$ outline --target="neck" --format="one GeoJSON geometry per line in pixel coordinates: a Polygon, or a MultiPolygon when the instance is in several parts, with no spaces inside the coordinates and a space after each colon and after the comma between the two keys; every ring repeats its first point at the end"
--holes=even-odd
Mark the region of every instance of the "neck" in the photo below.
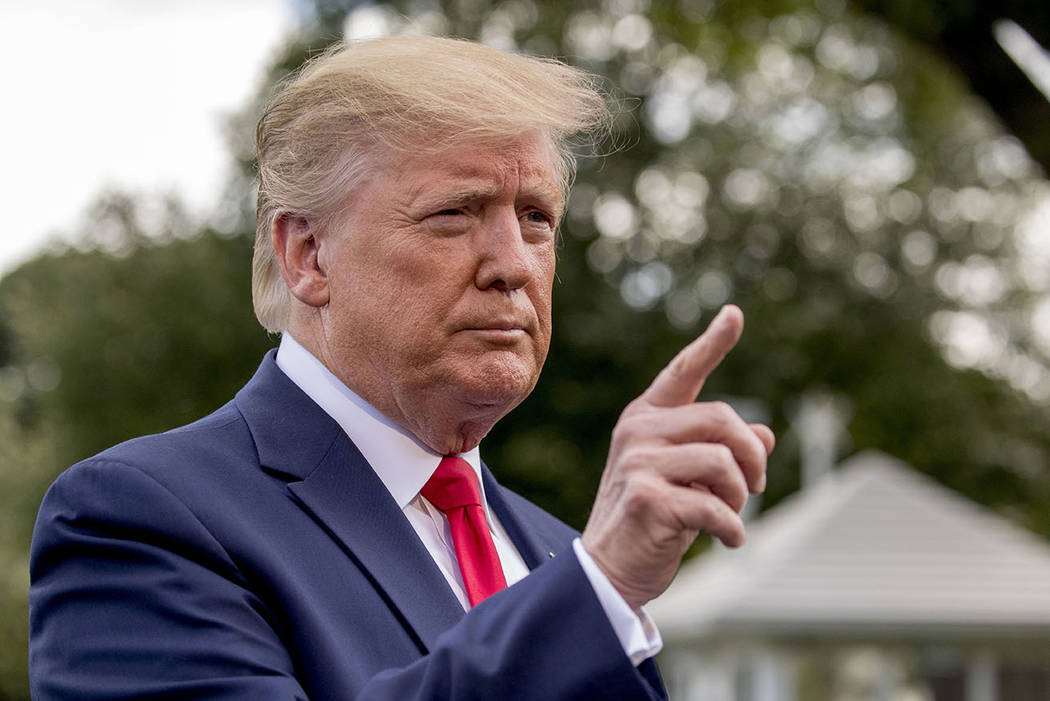
{"type": "Polygon", "coordinates": [[[475,448],[498,420],[509,411],[511,407],[472,404],[458,400],[448,392],[430,391],[425,386],[418,391],[408,391],[400,384],[354,362],[348,363],[337,355],[323,334],[318,333],[309,325],[292,323],[286,332],[324,366],[344,385],[393,423],[402,428],[435,453],[446,455],[465,453],[475,448]]]}

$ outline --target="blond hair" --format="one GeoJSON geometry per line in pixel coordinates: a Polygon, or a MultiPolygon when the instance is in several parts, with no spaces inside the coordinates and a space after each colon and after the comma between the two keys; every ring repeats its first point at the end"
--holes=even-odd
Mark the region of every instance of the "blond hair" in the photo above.
{"type": "Polygon", "coordinates": [[[594,137],[608,129],[609,115],[605,97],[592,75],[555,60],[510,53],[465,40],[417,36],[378,39],[333,47],[307,64],[279,89],[260,119],[256,132],[259,181],[252,287],[254,310],[259,321],[269,331],[284,331],[292,305],[271,244],[271,229],[276,217],[286,214],[301,217],[320,227],[329,225],[347,196],[381,148],[405,153],[440,150],[465,141],[509,139],[536,129],[545,135],[557,153],[561,185],[567,189],[575,168],[573,136],[594,137]]]}

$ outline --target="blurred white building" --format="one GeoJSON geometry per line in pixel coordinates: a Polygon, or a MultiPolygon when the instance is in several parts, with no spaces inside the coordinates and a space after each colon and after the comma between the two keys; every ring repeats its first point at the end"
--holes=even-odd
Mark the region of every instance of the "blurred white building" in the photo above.
{"type": "Polygon", "coordinates": [[[1050,544],[883,454],[862,452],[749,525],[747,545],[736,551],[718,548],[685,565],[668,591],[648,606],[666,641],[660,660],[674,700],[687,701],[1050,701],[1050,544]]]}

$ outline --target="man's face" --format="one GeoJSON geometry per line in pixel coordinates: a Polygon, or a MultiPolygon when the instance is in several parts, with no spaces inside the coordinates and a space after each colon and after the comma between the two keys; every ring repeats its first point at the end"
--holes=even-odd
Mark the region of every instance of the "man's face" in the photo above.
{"type": "Polygon", "coordinates": [[[431,155],[394,154],[379,160],[370,177],[349,196],[347,213],[327,234],[331,245],[320,249],[319,262],[327,275],[331,301],[321,310],[329,368],[352,389],[439,452],[454,452],[472,447],[497,420],[528,395],[536,383],[549,346],[551,327],[551,294],[555,263],[555,232],[564,204],[548,142],[537,134],[497,144],[464,145],[431,155]],[[455,424],[458,438],[445,436],[455,424]]]}

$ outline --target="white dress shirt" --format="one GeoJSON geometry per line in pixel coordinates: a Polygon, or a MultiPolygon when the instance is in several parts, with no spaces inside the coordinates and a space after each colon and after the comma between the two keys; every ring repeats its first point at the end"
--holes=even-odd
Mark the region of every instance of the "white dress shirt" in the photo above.
{"type": "MultiPolygon", "coordinates": [[[[411,524],[464,608],[470,608],[457,561],[446,515],[420,495],[420,491],[436,469],[443,456],[432,451],[407,431],[390,420],[348,388],[288,333],[283,333],[276,360],[278,367],[305,393],[339,424],[375,471],[411,524]]],[[[573,543],[573,550],[597,595],[627,655],[635,665],[659,652],[663,641],[653,622],[644,611],[639,616],[630,608],[593,561],[578,538],[573,543]]],[[[489,509],[481,476],[479,447],[458,456],[468,462],[478,475],[484,511],[508,586],[525,577],[530,571],[494,513],[489,509]]]]}

